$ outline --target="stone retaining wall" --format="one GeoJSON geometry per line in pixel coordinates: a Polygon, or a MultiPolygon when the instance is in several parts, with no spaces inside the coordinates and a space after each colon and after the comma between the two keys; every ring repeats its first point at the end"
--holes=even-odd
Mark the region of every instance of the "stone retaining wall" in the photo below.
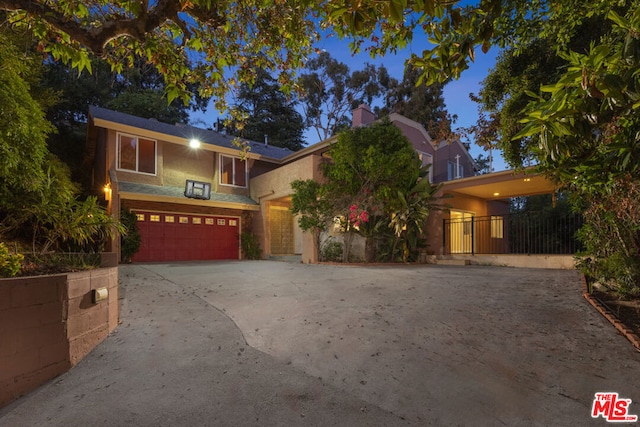
{"type": "Polygon", "coordinates": [[[116,328],[119,319],[118,300],[118,267],[110,267],[86,271],[54,275],[0,279],[0,407],[66,371],[76,364],[109,334],[116,328]],[[109,297],[96,303],[92,303],[92,291],[101,288],[107,288],[109,297]]]}

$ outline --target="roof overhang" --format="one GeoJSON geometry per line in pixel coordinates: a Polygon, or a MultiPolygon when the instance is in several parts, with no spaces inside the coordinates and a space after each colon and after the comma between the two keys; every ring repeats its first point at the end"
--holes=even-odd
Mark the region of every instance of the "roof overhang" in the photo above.
{"type": "Polygon", "coordinates": [[[121,199],[132,200],[156,202],[160,202],[187,205],[234,209],[256,211],[260,210],[260,206],[256,204],[250,204],[229,202],[209,200],[191,199],[179,198],[168,196],[126,192],[119,192],[118,194],[121,199]]]}
{"type": "Polygon", "coordinates": [[[532,171],[532,169],[527,169],[522,171],[511,171],[511,170],[448,181],[444,183],[442,189],[443,193],[448,193],[453,192],[488,200],[496,200],[524,196],[553,193],[557,190],[557,186],[547,178],[540,174],[532,171]]]}
{"type": "MultiPolygon", "coordinates": [[[[137,127],[96,117],[92,117],[90,121],[95,126],[113,130],[119,132],[142,136],[188,147],[190,143],[190,138],[176,136],[137,127]]],[[[202,143],[198,149],[236,156],[240,154],[241,148],[230,148],[208,143],[202,143]]],[[[266,161],[274,163],[281,163],[281,160],[271,157],[255,153],[253,153],[249,150],[244,154],[249,159],[253,159],[266,161]]]]}

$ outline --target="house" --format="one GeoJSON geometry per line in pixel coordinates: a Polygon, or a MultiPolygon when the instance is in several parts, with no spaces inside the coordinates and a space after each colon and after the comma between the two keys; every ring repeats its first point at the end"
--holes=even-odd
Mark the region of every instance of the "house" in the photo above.
{"type": "MultiPolygon", "coordinates": [[[[250,197],[249,182],[253,177],[280,166],[280,161],[293,152],[263,143],[246,141],[248,152],[243,159],[233,137],[181,124],[172,125],[92,106],[88,113],[87,150],[87,166],[93,168],[92,183],[94,188],[105,195],[109,212],[118,217],[121,207],[134,211],[137,215],[141,236],[141,248],[132,261],[164,261],[220,259],[237,259],[241,257],[239,239],[243,231],[250,231],[252,227],[252,215],[259,211],[259,202],[250,197]]],[[[119,253],[119,244],[116,240],[109,249],[119,253]]]]}
{"type": "MultiPolygon", "coordinates": [[[[257,237],[265,258],[282,255],[296,255],[305,263],[319,260],[313,235],[301,231],[290,210],[292,193],[291,182],[297,179],[322,179],[319,166],[337,137],[333,137],[295,152],[255,141],[244,141],[244,155],[230,136],[181,124],[172,125],[96,107],[90,107],[87,141],[87,166],[92,168],[94,189],[104,194],[109,212],[118,218],[122,206],[136,213],[142,240],[141,248],[132,261],[161,261],[241,259],[241,233],[250,231],[257,237]]],[[[435,183],[443,183],[439,194],[445,197],[446,208],[430,215],[427,231],[428,251],[435,256],[482,253],[485,249],[505,247],[507,226],[502,219],[509,207],[506,199],[514,196],[554,192],[554,186],[541,176],[509,171],[475,177],[475,165],[466,147],[459,141],[439,143],[433,141],[422,125],[398,114],[392,114],[389,120],[403,131],[425,164],[432,164],[430,179],[435,183]],[[476,227],[483,222],[487,238],[481,239],[476,227]]],[[[377,119],[366,105],[353,111],[353,126],[366,126],[377,119]]],[[[109,249],[119,253],[119,241],[113,241],[109,249]]]]}

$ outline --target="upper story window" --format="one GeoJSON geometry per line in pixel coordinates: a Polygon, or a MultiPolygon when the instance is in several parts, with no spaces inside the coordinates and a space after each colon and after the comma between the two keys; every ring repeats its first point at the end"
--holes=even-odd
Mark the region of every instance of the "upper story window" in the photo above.
{"type": "Polygon", "coordinates": [[[464,177],[464,169],[462,165],[458,161],[454,162],[450,161],[448,163],[448,180],[458,179],[464,177]]]}
{"type": "Polygon", "coordinates": [[[433,182],[433,156],[430,154],[423,152],[417,152],[419,153],[419,157],[421,161],[421,164],[424,168],[424,166],[431,165],[428,176],[429,182],[433,182]]]}
{"type": "Polygon", "coordinates": [[[155,175],[156,173],[156,141],[139,137],[123,134],[118,134],[117,145],[117,169],[155,175]]]}
{"type": "Polygon", "coordinates": [[[226,185],[231,185],[241,187],[246,187],[247,177],[246,166],[246,162],[239,158],[222,155],[220,155],[220,183],[226,185]]]}

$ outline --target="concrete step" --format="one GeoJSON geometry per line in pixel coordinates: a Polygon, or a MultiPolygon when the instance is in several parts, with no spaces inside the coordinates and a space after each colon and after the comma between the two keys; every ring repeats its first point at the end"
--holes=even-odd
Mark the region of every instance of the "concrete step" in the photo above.
{"type": "Polygon", "coordinates": [[[273,261],[277,261],[293,263],[301,263],[302,261],[301,255],[271,255],[270,257],[269,255],[269,260],[273,261]]]}
{"type": "Polygon", "coordinates": [[[469,265],[471,264],[470,260],[464,259],[437,259],[436,264],[441,265],[445,265],[462,266],[469,265]]]}

